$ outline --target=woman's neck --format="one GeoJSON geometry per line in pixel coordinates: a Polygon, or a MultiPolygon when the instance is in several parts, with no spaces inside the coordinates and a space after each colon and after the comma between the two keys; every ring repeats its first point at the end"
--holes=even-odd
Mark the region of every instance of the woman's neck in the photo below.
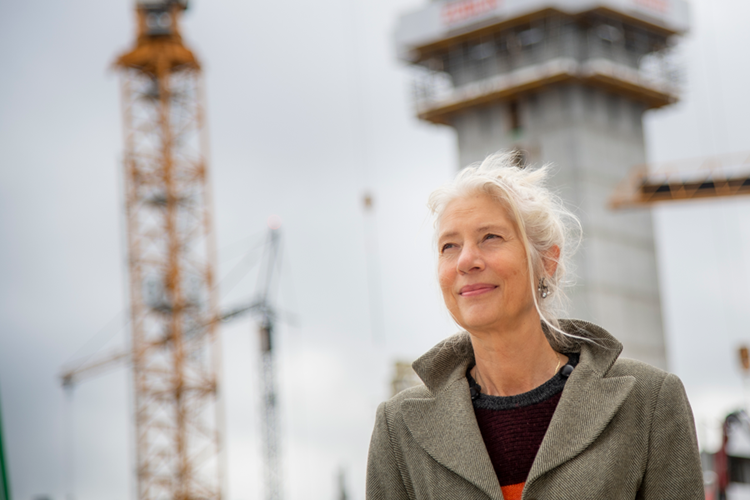
{"type": "Polygon", "coordinates": [[[521,327],[503,331],[485,332],[478,334],[470,333],[476,362],[476,366],[471,370],[471,375],[481,387],[481,392],[488,395],[501,396],[511,396],[527,392],[541,385],[552,377],[560,366],[567,362],[567,357],[553,350],[544,333],[538,320],[521,327]]]}

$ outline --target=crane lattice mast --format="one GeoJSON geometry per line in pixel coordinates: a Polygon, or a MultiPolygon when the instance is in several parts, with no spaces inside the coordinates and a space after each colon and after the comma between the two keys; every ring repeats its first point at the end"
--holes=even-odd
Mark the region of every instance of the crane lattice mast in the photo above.
{"type": "Polygon", "coordinates": [[[279,230],[271,228],[269,235],[269,240],[267,248],[267,261],[263,270],[265,274],[264,279],[258,283],[264,285],[258,304],[258,310],[260,318],[259,327],[261,356],[262,414],[262,426],[264,473],[264,491],[266,500],[282,500],[282,485],[276,389],[274,353],[274,330],[276,314],[270,303],[270,295],[274,280],[274,272],[277,266],[279,250],[279,230]]]}
{"type": "Polygon", "coordinates": [[[217,397],[219,351],[216,341],[217,300],[214,283],[215,253],[206,155],[206,132],[203,109],[201,66],[192,52],[183,44],[179,29],[180,18],[187,5],[187,0],[137,0],[136,5],[138,28],[136,46],[115,61],[122,76],[122,107],[124,112],[126,211],[132,323],[132,360],[134,381],[137,489],[138,500],[217,500],[221,499],[220,426],[217,397]]]}
{"type": "Polygon", "coordinates": [[[275,371],[275,344],[274,335],[278,314],[271,301],[271,295],[278,279],[280,264],[280,233],[277,222],[273,216],[269,221],[270,229],[264,255],[265,261],[260,270],[260,275],[257,284],[257,298],[250,303],[233,308],[221,314],[222,321],[228,321],[249,313],[257,318],[260,344],[261,424],[263,463],[264,472],[263,476],[264,498],[268,500],[281,500],[283,496],[282,486],[281,451],[279,436],[279,414],[278,410],[275,371]]]}

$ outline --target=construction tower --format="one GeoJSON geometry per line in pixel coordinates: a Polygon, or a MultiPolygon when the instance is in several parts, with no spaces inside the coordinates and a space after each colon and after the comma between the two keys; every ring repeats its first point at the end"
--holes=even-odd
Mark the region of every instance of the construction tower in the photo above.
{"type": "Polygon", "coordinates": [[[133,49],[115,61],[122,77],[122,108],[124,113],[126,214],[132,324],[132,360],[134,383],[137,489],[138,500],[217,500],[221,498],[220,422],[217,400],[219,350],[216,341],[217,300],[214,281],[215,255],[206,151],[206,132],[203,109],[201,66],[192,52],[183,43],[179,29],[180,18],[187,6],[187,0],[137,0],[137,40],[133,49]]]}
{"type": "Polygon", "coordinates": [[[222,321],[228,321],[249,313],[257,318],[260,344],[260,360],[261,428],[263,451],[263,497],[267,500],[282,500],[283,494],[282,467],[278,399],[276,384],[275,354],[276,336],[275,332],[279,314],[273,304],[272,295],[278,284],[281,264],[281,249],[280,222],[275,215],[269,218],[269,230],[268,239],[264,249],[264,264],[261,268],[257,286],[256,299],[250,303],[230,309],[222,314],[222,321]]]}
{"type": "Polygon", "coordinates": [[[577,284],[571,292],[572,316],[601,323],[625,344],[624,354],[663,368],[667,367],[651,216],[649,211],[612,212],[607,209],[608,198],[633,165],[646,162],[642,118],[645,111],[665,106],[679,99],[673,52],[674,37],[688,30],[688,9],[686,0],[434,0],[423,8],[400,17],[395,36],[399,57],[412,65],[416,113],[420,119],[456,129],[461,167],[498,150],[519,150],[519,163],[553,163],[558,167],[551,185],[580,217],[584,230],[584,241],[576,261],[577,284]]]}

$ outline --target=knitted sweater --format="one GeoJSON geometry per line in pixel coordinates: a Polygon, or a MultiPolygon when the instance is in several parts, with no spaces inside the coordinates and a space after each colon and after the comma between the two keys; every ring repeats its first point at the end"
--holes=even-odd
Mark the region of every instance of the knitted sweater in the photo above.
{"type": "MultiPolygon", "coordinates": [[[[481,394],[476,383],[467,371],[467,377],[470,388],[474,389],[473,406],[478,425],[493,466],[498,478],[505,500],[520,500],[525,482],[532,465],[558,403],[567,378],[561,369],[547,382],[528,392],[513,396],[504,397],[481,394]]],[[[570,353],[568,364],[574,368],[578,361],[578,354],[570,353]]],[[[565,374],[571,374],[566,369],[565,374]]]]}

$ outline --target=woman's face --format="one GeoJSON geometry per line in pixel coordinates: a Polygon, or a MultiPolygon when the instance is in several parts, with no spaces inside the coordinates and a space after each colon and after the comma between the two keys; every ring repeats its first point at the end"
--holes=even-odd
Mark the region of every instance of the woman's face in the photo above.
{"type": "Polygon", "coordinates": [[[446,306],[459,325],[473,333],[490,332],[498,329],[513,328],[533,318],[538,322],[538,314],[535,308],[531,288],[525,250],[514,222],[510,219],[504,206],[486,194],[480,193],[469,197],[456,199],[447,206],[440,221],[438,233],[439,269],[439,281],[446,306]]]}

